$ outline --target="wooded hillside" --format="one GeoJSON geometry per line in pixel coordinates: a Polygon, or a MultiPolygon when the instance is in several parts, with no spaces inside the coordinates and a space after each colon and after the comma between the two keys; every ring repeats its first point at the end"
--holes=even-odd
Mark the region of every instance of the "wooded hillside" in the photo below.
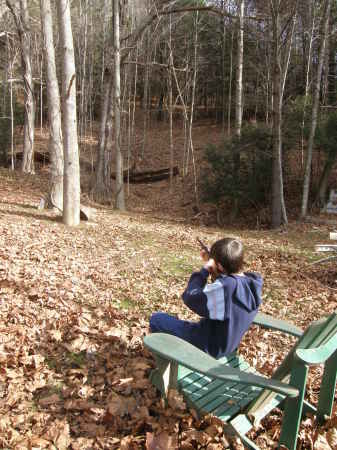
{"type": "MultiPolygon", "coordinates": [[[[79,224],[80,173],[78,169],[79,149],[85,148],[84,139],[98,139],[91,157],[94,173],[87,193],[98,202],[109,202],[121,211],[128,206],[123,171],[150,171],[168,169],[169,188],[172,193],[176,166],[184,180],[192,180],[195,210],[200,210],[206,200],[216,207],[219,216],[229,215],[233,220],[248,209],[267,211],[265,224],[277,227],[288,222],[289,211],[303,219],[311,210],[317,211],[324,206],[330,189],[334,187],[336,102],[336,5],[330,0],[271,0],[267,2],[219,0],[98,1],[80,0],[64,4],[47,0],[30,2],[6,0],[0,12],[3,30],[1,37],[3,82],[1,107],[2,161],[13,168],[16,164],[16,153],[23,150],[23,157],[19,165],[24,173],[34,173],[35,128],[51,133],[49,145],[51,185],[46,193],[49,203],[62,210],[64,223],[79,224]],[[196,160],[195,120],[206,119],[221,130],[222,138],[215,149],[206,152],[204,164],[196,160]],[[161,151],[168,163],[163,167],[154,167],[149,130],[157,122],[163,122],[169,134],[161,143],[161,151]],[[208,185],[225,179],[223,193],[209,193],[208,185]],[[181,133],[184,145],[177,144],[177,133],[181,133]],[[22,125],[22,146],[17,134],[22,125]],[[136,115],[141,117],[137,125],[136,115]]],[[[189,182],[184,189],[190,190],[189,182]]]]}

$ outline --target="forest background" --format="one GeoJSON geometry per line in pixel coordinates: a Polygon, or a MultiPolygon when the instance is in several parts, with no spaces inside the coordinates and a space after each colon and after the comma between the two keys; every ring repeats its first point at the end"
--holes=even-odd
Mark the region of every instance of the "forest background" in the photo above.
{"type": "MultiPolygon", "coordinates": [[[[285,317],[302,326],[336,307],[334,264],[313,267],[313,243],[322,241],[336,221],[318,227],[292,221],[322,210],[330,189],[335,187],[337,66],[336,3],[330,0],[209,1],[185,0],[16,1],[8,0],[0,2],[1,86],[0,119],[1,149],[1,250],[2,338],[0,357],[4,367],[1,391],[3,419],[0,424],[4,447],[33,445],[81,448],[85,446],[139,448],[158,439],[170,448],[176,427],[184,444],[224,448],[225,440],[217,424],[198,422],[184,410],[180,400],[166,413],[148,382],[149,361],[140,345],[150,311],[169,297],[165,309],[185,315],[177,298],[195,261],[195,239],[198,235],[209,242],[225,233],[239,233],[247,246],[249,265],[266,276],[265,312],[285,317]],[[79,225],[81,213],[92,221],[73,229],[60,227],[59,214],[65,225],[79,225]],[[135,259],[132,273],[127,266],[130,254],[135,259]],[[38,212],[37,206],[55,208],[38,212]],[[96,210],[93,220],[88,206],[96,210]]],[[[268,373],[279,360],[273,356],[276,348],[281,355],[288,342],[253,329],[242,349],[253,364],[268,373]],[[259,343],[258,361],[249,345],[250,338],[259,343]]],[[[300,445],[328,445],[335,432],[334,422],[319,431],[310,420],[301,429],[300,445]]],[[[276,415],[254,435],[266,449],[277,439],[280,415],[276,415]]],[[[312,374],[310,396],[316,396],[320,371],[312,374]]]]}
{"type": "Polygon", "coordinates": [[[132,172],[167,168],[169,173],[171,193],[177,172],[182,183],[181,194],[194,193],[189,199],[195,212],[203,214],[201,205],[206,202],[214,206],[213,213],[221,224],[225,217],[234,218],[248,210],[258,223],[277,227],[288,222],[287,210],[303,219],[312,208],[324,206],[330,188],[334,187],[332,174],[336,156],[336,5],[330,1],[305,1],[236,2],[226,1],[94,2],[56,2],[12,2],[8,0],[1,6],[3,70],[1,113],[2,146],[1,155],[3,163],[18,166],[19,125],[23,126],[23,148],[21,169],[28,174],[34,171],[35,128],[41,132],[51,129],[49,148],[51,165],[48,203],[62,209],[65,223],[76,224],[79,220],[80,184],[79,154],[88,160],[86,173],[91,172],[91,181],[81,186],[95,201],[112,203],[117,209],[125,209],[124,183],[132,181],[132,172]],[[154,167],[148,131],[162,121],[168,126],[168,139],[161,143],[162,167],[154,167]],[[204,119],[210,143],[204,142],[202,153],[194,143],[194,120],[204,119]]]}

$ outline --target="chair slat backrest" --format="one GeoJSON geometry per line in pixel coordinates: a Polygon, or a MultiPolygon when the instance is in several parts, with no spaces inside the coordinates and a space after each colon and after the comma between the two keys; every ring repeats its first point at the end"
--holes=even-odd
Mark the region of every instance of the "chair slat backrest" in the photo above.
{"type": "MultiPolygon", "coordinates": [[[[289,381],[291,371],[294,363],[295,353],[297,349],[314,349],[324,345],[337,331],[337,313],[333,313],[325,319],[321,319],[311,324],[304,332],[289,352],[281,364],[272,375],[272,378],[285,382],[289,381]]],[[[247,412],[253,416],[258,416],[257,411],[262,408],[267,403],[276,395],[272,392],[264,390],[248,408],[247,412]]]]}

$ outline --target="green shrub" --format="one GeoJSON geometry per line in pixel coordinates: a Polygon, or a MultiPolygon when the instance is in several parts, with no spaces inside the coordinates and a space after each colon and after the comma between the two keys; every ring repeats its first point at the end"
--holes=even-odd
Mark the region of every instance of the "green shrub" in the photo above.
{"type": "Polygon", "coordinates": [[[316,130],[315,137],[315,147],[322,149],[326,153],[327,157],[336,160],[337,146],[337,112],[332,112],[327,115],[321,117],[316,130]]]}
{"type": "Polygon", "coordinates": [[[240,140],[236,137],[225,140],[222,146],[217,147],[210,145],[206,148],[205,155],[205,166],[202,172],[202,197],[205,201],[216,204],[218,206],[229,200],[238,200],[239,206],[241,208],[247,205],[254,205],[257,209],[267,204],[270,196],[272,173],[272,141],[271,130],[263,126],[257,127],[248,127],[243,129],[240,140]],[[235,176],[235,163],[234,159],[235,151],[239,152],[240,156],[240,175],[238,179],[235,176]]]}
{"type": "Polygon", "coordinates": [[[309,136],[312,111],[312,99],[309,95],[305,100],[305,96],[298,96],[296,99],[286,105],[283,114],[283,139],[286,146],[285,151],[289,148],[298,148],[302,138],[307,139],[309,136]],[[303,125],[303,131],[302,128],[302,123],[303,125]]]}

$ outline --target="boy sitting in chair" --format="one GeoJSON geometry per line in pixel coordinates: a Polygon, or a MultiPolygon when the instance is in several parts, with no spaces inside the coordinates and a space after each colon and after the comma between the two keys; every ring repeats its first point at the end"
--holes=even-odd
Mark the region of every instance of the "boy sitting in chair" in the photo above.
{"type": "Polygon", "coordinates": [[[181,338],[216,358],[220,358],[236,350],[244,334],[248,329],[258,311],[261,299],[263,280],[259,274],[241,271],[244,263],[243,246],[240,240],[232,238],[225,238],[215,242],[212,246],[210,252],[202,250],[201,256],[205,263],[201,270],[192,274],[188,283],[187,287],[182,296],[184,303],[193,311],[202,317],[199,322],[193,322],[181,320],[162,312],[153,313],[150,320],[150,332],[161,332],[171,334],[181,338]],[[208,284],[208,278],[211,274],[212,282],[208,284]]]}

